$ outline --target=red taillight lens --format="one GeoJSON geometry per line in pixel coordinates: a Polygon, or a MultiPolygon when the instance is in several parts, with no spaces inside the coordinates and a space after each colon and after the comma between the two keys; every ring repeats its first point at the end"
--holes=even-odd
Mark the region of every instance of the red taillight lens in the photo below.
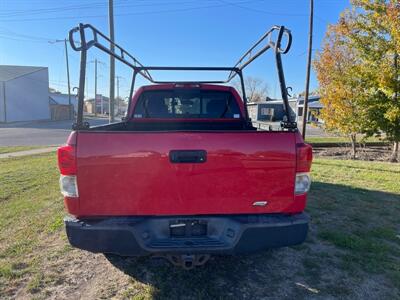
{"type": "Polygon", "coordinates": [[[76,163],[75,147],[71,145],[67,145],[65,146],[59,147],[57,151],[58,159],[58,164],[60,172],[63,175],[76,175],[77,168],[76,163]]]}
{"type": "Polygon", "coordinates": [[[309,172],[311,167],[312,159],[312,147],[308,144],[303,143],[299,143],[295,146],[297,146],[297,163],[296,172],[309,172]]]}

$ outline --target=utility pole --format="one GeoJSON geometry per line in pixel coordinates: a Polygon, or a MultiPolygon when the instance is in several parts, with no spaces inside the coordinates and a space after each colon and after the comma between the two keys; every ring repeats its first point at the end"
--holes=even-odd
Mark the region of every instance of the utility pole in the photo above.
{"type": "Polygon", "coordinates": [[[64,42],[65,49],[66,65],[67,76],[68,88],[68,95],[69,113],[69,117],[70,121],[72,119],[71,100],[70,81],[69,65],[68,50],[67,43],[68,39],[61,40],[55,39],[57,40],[47,41],[51,44],[60,43],[60,42],[64,42]]]}
{"type": "Polygon", "coordinates": [[[119,95],[119,79],[123,77],[120,76],[116,76],[117,82],[117,99],[116,97],[117,101],[117,113],[119,113],[119,100],[120,102],[119,95]]]}
{"type": "Polygon", "coordinates": [[[89,82],[88,78],[88,74],[86,72],[85,83],[85,87],[86,97],[84,98],[88,99],[89,97],[88,93],[89,89],[89,85],[88,82],[89,82]]]}
{"type": "Polygon", "coordinates": [[[95,59],[95,95],[94,100],[95,106],[94,104],[95,110],[94,115],[97,116],[97,59],[95,59]]]}
{"type": "Polygon", "coordinates": [[[72,117],[71,100],[70,83],[69,65],[68,50],[67,43],[67,39],[64,39],[65,50],[66,60],[67,77],[68,91],[68,95],[69,113],[69,118],[71,121],[72,117]]]}
{"type": "MultiPolygon", "coordinates": [[[[94,94],[95,92],[94,101],[94,115],[97,116],[97,81],[98,77],[101,77],[101,75],[98,75],[98,64],[105,65],[106,65],[105,63],[101,61],[96,58],[94,61],[89,61],[88,64],[93,63],[94,63],[95,67],[94,78],[94,85],[95,83],[94,90],[95,88],[94,94]]],[[[103,98],[101,98],[101,114],[103,114],[103,98]]]]}
{"type": "Polygon", "coordinates": [[[307,67],[306,78],[306,83],[304,100],[303,111],[302,133],[303,138],[305,140],[308,109],[309,87],[310,75],[311,67],[312,51],[313,29],[313,19],[314,5],[313,0],[310,0],[310,11],[309,30],[308,51],[307,67]]]}
{"type": "MultiPolygon", "coordinates": [[[[115,76],[115,58],[112,56],[110,56],[110,80],[109,109],[109,122],[112,123],[114,122],[114,100],[115,76]]],[[[113,5],[113,0],[109,0],[109,33],[111,42],[110,45],[110,49],[113,54],[114,52],[114,26],[113,5]]]]}

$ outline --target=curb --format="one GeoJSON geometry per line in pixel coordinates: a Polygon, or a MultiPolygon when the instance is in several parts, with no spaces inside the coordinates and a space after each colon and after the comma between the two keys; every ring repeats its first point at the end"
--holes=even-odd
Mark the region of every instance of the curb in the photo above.
{"type": "Polygon", "coordinates": [[[55,151],[58,147],[54,146],[51,147],[43,148],[27,150],[0,154],[0,159],[2,159],[16,157],[26,156],[38,154],[47,153],[55,151]]]}

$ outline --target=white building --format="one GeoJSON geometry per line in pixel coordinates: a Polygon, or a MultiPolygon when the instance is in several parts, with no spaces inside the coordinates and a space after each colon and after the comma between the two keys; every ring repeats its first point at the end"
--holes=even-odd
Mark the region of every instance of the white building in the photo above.
{"type": "MultiPolygon", "coordinates": [[[[319,117],[320,111],[323,107],[322,103],[320,101],[320,96],[318,95],[310,95],[308,101],[308,103],[307,122],[318,123],[324,123],[322,119],[319,117]]],[[[297,98],[297,107],[296,111],[297,119],[295,119],[299,122],[302,122],[303,118],[304,100],[304,96],[297,98]]]]}
{"type": "Polygon", "coordinates": [[[69,96],[68,94],[64,94],[59,92],[50,92],[49,95],[50,104],[69,105],[69,101],[71,101],[71,105],[73,106],[73,110],[76,114],[77,110],[78,103],[76,95],[72,94],[69,96]]]}
{"type": "MultiPolygon", "coordinates": [[[[254,103],[248,103],[248,109],[250,117],[254,120],[259,121],[267,121],[271,122],[275,121],[278,122],[282,121],[285,115],[283,103],[283,100],[266,99],[268,100],[266,101],[254,103]]],[[[320,96],[316,95],[309,96],[307,122],[313,122],[320,123],[324,121],[318,117],[320,110],[324,107],[320,101],[320,96]]],[[[289,105],[291,109],[291,113],[297,122],[302,121],[303,110],[304,104],[304,100],[303,96],[298,98],[294,98],[288,99],[289,105]]]]}
{"type": "Polygon", "coordinates": [[[0,65],[0,122],[28,121],[35,120],[45,120],[50,119],[49,98],[49,90],[48,67],[17,66],[5,65],[0,65]]]}
{"type": "MultiPolygon", "coordinates": [[[[279,122],[283,121],[286,115],[284,108],[283,101],[281,100],[267,100],[269,101],[253,103],[248,103],[248,109],[249,115],[253,121],[270,122],[279,122]]],[[[289,105],[291,110],[290,113],[294,119],[296,108],[296,100],[293,99],[289,99],[289,105]]]]}

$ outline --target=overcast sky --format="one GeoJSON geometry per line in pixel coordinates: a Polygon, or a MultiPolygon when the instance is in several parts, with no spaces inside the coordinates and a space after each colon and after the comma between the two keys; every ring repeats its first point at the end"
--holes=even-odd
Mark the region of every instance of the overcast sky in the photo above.
{"type": "MultiPolygon", "coordinates": [[[[291,51],[283,57],[287,83],[297,93],[304,91],[309,9],[308,0],[156,0],[115,0],[115,34],[116,42],[129,51],[145,65],[204,66],[232,66],[241,55],[267,30],[273,25],[285,25],[293,32],[293,45],[291,51]]],[[[0,64],[13,65],[45,66],[49,67],[50,86],[66,92],[65,54],[63,43],[48,43],[56,39],[64,39],[70,29],[80,22],[91,24],[108,34],[107,0],[0,0],[0,64]]],[[[340,14],[349,4],[349,0],[315,0],[315,16],[314,49],[319,49],[328,24],[336,22],[340,14]]],[[[260,77],[267,82],[270,97],[279,97],[279,91],[273,56],[269,54],[255,62],[246,70],[245,75],[260,77]]],[[[99,93],[108,95],[109,58],[98,51],[94,50],[89,52],[89,62],[97,58],[104,63],[99,66],[99,93]]],[[[224,79],[226,74],[185,74],[165,72],[153,74],[160,80],[205,79],[224,79]]],[[[121,76],[120,83],[120,95],[124,97],[128,95],[131,73],[129,69],[117,63],[117,75],[121,76]]],[[[78,86],[79,54],[69,47],[72,86],[78,86]]],[[[88,63],[88,96],[94,95],[94,63],[88,63]]],[[[316,89],[317,83],[313,74],[311,89],[316,89]]]]}

